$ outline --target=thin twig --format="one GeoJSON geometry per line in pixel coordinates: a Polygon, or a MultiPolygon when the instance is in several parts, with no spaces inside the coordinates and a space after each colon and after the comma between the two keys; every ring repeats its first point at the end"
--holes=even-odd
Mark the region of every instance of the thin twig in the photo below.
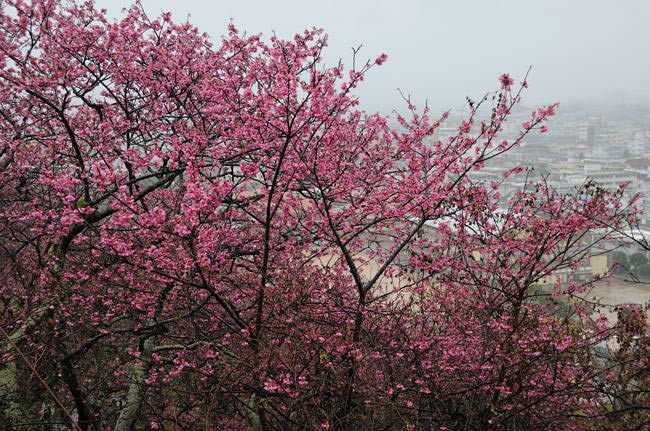
{"type": "Polygon", "coordinates": [[[0,330],[3,335],[15,350],[24,362],[30,369],[59,408],[75,430],[82,431],[80,427],[72,417],[70,412],[66,408],[50,387],[43,379],[33,365],[4,329],[0,325],[0,330]]]}

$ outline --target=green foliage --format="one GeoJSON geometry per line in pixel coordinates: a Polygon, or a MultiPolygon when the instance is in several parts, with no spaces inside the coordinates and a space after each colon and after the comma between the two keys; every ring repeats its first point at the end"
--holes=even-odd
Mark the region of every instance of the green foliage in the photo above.
{"type": "Polygon", "coordinates": [[[640,264],[636,269],[636,271],[639,276],[646,277],[650,277],[650,263],[640,264]]]}
{"type": "Polygon", "coordinates": [[[629,259],[626,253],[619,251],[615,251],[612,255],[612,263],[613,271],[618,274],[622,274],[628,272],[629,268],[629,259]]]}
{"type": "Polygon", "coordinates": [[[638,252],[633,254],[629,257],[629,262],[631,266],[635,269],[639,269],[637,268],[642,265],[648,264],[648,260],[644,253],[638,252]]]}

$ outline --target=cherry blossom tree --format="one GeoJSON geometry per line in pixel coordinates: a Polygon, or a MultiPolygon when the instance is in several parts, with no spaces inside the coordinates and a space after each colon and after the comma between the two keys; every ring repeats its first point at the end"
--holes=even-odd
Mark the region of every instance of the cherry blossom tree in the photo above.
{"type": "MultiPolygon", "coordinates": [[[[525,87],[506,74],[500,77],[500,89],[468,107],[468,114],[453,138],[438,141],[434,132],[447,116],[436,120],[407,101],[407,114],[397,116],[397,128],[384,116],[359,111],[354,91],[370,70],[387,60],[384,54],[355,68],[324,66],[320,57],[328,38],[319,30],[308,30],[288,40],[240,34],[233,25],[217,43],[188,23],[175,24],[168,13],[151,20],[137,3],[114,23],[90,3],[4,0],[0,12],[0,225],[2,361],[0,365],[0,416],[9,429],[53,429],[57,423],[72,429],[522,429],[579,429],[598,407],[599,367],[589,358],[593,347],[613,334],[603,320],[591,321],[591,310],[578,299],[589,283],[556,283],[549,292],[537,288],[559,270],[571,271],[609,231],[627,222],[634,213],[620,193],[588,185],[574,195],[561,195],[534,177],[500,209],[499,183],[476,182],[470,174],[520,144],[529,133],[544,130],[557,105],[535,109],[514,138],[499,138],[525,87]]],[[[504,176],[523,174],[519,167],[504,176]]]]}

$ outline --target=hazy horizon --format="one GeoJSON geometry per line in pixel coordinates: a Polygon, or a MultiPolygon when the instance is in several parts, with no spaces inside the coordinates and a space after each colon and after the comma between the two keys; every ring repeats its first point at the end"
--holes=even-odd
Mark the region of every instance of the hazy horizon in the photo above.
{"type": "MultiPolygon", "coordinates": [[[[321,27],[329,34],[329,46],[324,55],[326,64],[335,64],[340,58],[349,67],[352,56],[351,47],[362,45],[361,59],[373,59],[382,52],[388,54],[388,61],[382,66],[371,71],[358,92],[364,109],[385,111],[404,108],[397,88],[410,95],[419,107],[426,101],[435,109],[457,109],[463,105],[466,95],[476,99],[498,87],[497,77],[506,71],[519,81],[531,65],[530,87],[524,96],[524,104],[583,101],[620,103],[629,99],[650,102],[650,57],[645,54],[650,37],[650,2],[625,0],[619,2],[578,0],[569,2],[550,0],[542,2],[505,0],[486,2],[474,0],[448,1],[403,1],[398,3],[380,0],[298,2],[294,0],[225,2],[215,3],[203,1],[141,0],[145,10],[153,17],[166,10],[172,12],[176,21],[188,19],[217,42],[224,32],[231,18],[236,26],[250,34],[263,33],[267,38],[274,30],[280,37],[291,37],[305,28],[321,27]]],[[[98,7],[107,8],[111,17],[119,16],[122,8],[131,4],[129,0],[98,0],[98,7]]]]}

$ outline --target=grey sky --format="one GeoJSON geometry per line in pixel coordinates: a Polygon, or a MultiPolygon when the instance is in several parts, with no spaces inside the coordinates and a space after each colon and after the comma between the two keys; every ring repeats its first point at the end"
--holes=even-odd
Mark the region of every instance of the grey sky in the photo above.
{"type": "MultiPolygon", "coordinates": [[[[176,20],[184,20],[189,13],[192,22],[218,40],[232,17],[239,28],[248,32],[269,35],[273,29],[280,36],[289,37],[307,27],[323,27],[331,38],[325,58],[330,65],[342,58],[345,64],[351,64],[351,47],[363,44],[361,57],[373,59],[383,51],[390,57],[384,65],[371,71],[359,93],[365,108],[385,110],[402,106],[397,88],[408,94],[420,105],[427,99],[433,108],[455,108],[461,106],[466,95],[476,98],[497,87],[497,76],[506,71],[520,79],[531,64],[530,87],[523,100],[532,104],[579,99],[623,98],[624,94],[650,96],[650,1],[646,0],[395,0],[261,0],[255,1],[141,0],[150,16],[165,10],[172,11],[176,20]]],[[[129,0],[97,0],[98,6],[108,8],[112,16],[118,15],[121,8],[130,4],[129,0]]]]}

